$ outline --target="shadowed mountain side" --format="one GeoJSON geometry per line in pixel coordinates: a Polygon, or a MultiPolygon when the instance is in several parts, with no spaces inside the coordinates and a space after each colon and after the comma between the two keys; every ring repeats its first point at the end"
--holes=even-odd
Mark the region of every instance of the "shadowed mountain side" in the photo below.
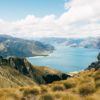
{"type": "Polygon", "coordinates": [[[46,43],[53,45],[56,45],[54,46],[59,45],[63,45],[69,47],[77,47],[90,48],[95,48],[100,49],[100,37],[94,37],[80,38],[67,38],[53,37],[49,37],[45,38],[41,38],[37,39],[39,41],[43,43],[43,44],[46,43]]]}
{"type": "MultiPolygon", "coordinates": [[[[28,86],[22,87],[12,88],[8,88],[0,89],[0,100],[99,100],[100,98],[100,71],[98,68],[97,70],[93,69],[89,69],[89,70],[82,71],[78,73],[73,75],[72,77],[65,80],[58,81],[52,82],[54,83],[43,85],[45,84],[39,85],[28,86]]],[[[45,67],[41,68],[37,67],[36,66],[37,70],[42,70],[44,73],[48,73],[48,71],[53,74],[58,73],[53,70],[49,69],[45,67]]],[[[47,79],[51,79],[52,77],[48,75],[47,78],[47,79]]],[[[58,78],[54,76],[53,78],[55,79],[59,79],[58,78]]],[[[13,85],[13,83],[10,83],[10,85],[13,85]]],[[[9,86],[8,82],[7,85],[9,86]]],[[[3,82],[2,80],[1,83],[3,82]]],[[[41,71],[37,71],[39,72],[41,71]]],[[[39,74],[41,73],[37,73],[39,74]]]]}
{"type": "Polygon", "coordinates": [[[45,56],[52,52],[53,52],[54,48],[54,47],[48,44],[48,45],[42,43],[38,41],[31,40],[27,40],[19,38],[17,38],[5,35],[0,35],[0,55],[4,57],[13,56],[21,57],[25,57],[40,56],[45,56]]]}
{"type": "Polygon", "coordinates": [[[64,73],[62,73],[58,71],[51,69],[47,67],[44,67],[34,66],[30,63],[26,60],[28,59],[23,58],[13,57],[3,58],[1,55],[0,60],[0,75],[5,78],[7,78],[8,81],[9,79],[12,83],[12,86],[14,82],[15,84],[15,86],[21,86],[34,84],[36,83],[41,84],[45,84],[50,83],[54,81],[63,80],[68,78],[69,77],[71,76],[64,73]]]}
{"type": "Polygon", "coordinates": [[[99,55],[97,57],[98,61],[91,63],[87,69],[93,69],[94,68],[96,70],[100,69],[100,52],[99,55]]]}

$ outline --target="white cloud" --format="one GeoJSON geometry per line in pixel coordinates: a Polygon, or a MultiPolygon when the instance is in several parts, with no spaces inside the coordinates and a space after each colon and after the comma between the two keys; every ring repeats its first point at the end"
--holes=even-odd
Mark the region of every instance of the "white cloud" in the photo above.
{"type": "Polygon", "coordinates": [[[78,37],[96,36],[100,36],[100,0],[70,0],[69,2],[65,2],[64,6],[68,11],[65,12],[58,17],[55,15],[47,15],[43,17],[37,17],[33,15],[30,15],[26,16],[26,18],[12,22],[8,21],[0,20],[0,33],[3,33],[12,35],[16,35],[18,37],[40,37],[55,36],[78,37]]]}

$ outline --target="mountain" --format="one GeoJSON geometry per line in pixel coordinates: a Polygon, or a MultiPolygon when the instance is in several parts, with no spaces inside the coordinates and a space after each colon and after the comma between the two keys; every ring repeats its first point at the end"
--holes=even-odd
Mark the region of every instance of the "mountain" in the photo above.
{"type": "Polygon", "coordinates": [[[53,52],[54,48],[54,47],[48,44],[48,45],[42,43],[38,41],[31,40],[27,40],[13,37],[5,35],[0,35],[0,55],[4,57],[10,56],[25,57],[40,56],[44,55],[44,56],[49,54],[49,53],[53,52]]]}
{"type": "Polygon", "coordinates": [[[35,39],[45,44],[50,44],[54,45],[61,44],[67,41],[67,38],[54,37],[46,37],[44,38],[39,38],[35,39]]]}
{"type": "Polygon", "coordinates": [[[36,39],[39,41],[45,44],[50,44],[55,46],[56,48],[57,45],[61,45],[69,47],[77,47],[90,48],[95,48],[99,49],[100,47],[100,38],[99,37],[95,37],[83,38],[63,38],[51,37],[47,37],[49,38],[44,38],[36,39]]]}
{"type": "MultiPolygon", "coordinates": [[[[4,88],[0,89],[0,100],[99,100],[100,98],[100,66],[99,64],[95,66],[85,70],[73,75],[73,76],[68,78],[64,80],[55,81],[55,82],[48,84],[39,84],[32,83],[30,80],[30,84],[34,84],[29,86],[26,85],[18,87],[19,85],[16,88],[16,84],[17,82],[14,81],[8,76],[4,77],[5,73],[6,72],[2,73],[1,72],[3,72],[1,69],[1,68],[6,69],[11,68],[12,70],[11,75],[12,73],[15,75],[20,75],[29,76],[26,78],[31,78],[29,77],[34,74],[34,77],[30,79],[34,79],[33,80],[37,77],[38,74],[40,77],[38,78],[41,78],[41,74],[42,76],[45,72],[46,75],[48,72],[50,73],[58,75],[56,74],[60,72],[46,68],[38,67],[33,66],[32,67],[30,63],[28,63],[26,59],[18,58],[9,58],[7,59],[0,57],[1,61],[1,65],[7,65],[5,66],[1,66],[0,68],[0,75],[2,74],[2,78],[3,77],[0,81],[0,87],[2,87],[5,85],[6,87],[10,85],[11,88],[4,88]],[[15,84],[15,88],[12,84],[14,83],[10,83],[8,85],[8,81],[9,79],[13,81],[12,82],[15,82],[14,84],[15,84]],[[30,68],[34,68],[31,70],[31,74],[28,73],[27,70],[28,72],[30,68]],[[13,69],[19,72],[20,74],[17,74],[16,74],[14,70],[14,73],[13,70],[13,69]],[[26,66],[27,64],[27,68],[26,66]],[[43,73],[41,73],[42,71],[43,73]],[[22,74],[20,73],[24,73],[22,74]],[[5,79],[6,77],[6,81],[5,79]]],[[[27,82],[27,80],[22,78],[23,80],[22,82],[21,78],[22,76],[20,77],[20,81],[18,77],[19,76],[17,76],[15,80],[17,80],[22,83],[20,84],[27,82]]],[[[97,63],[100,59],[100,54],[99,54],[97,63]]],[[[50,78],[49,76],[49,80],[53,78],[54,77],[50,78]]],[[[25,78],[27,77],[23,77],[25,78]]]]}
{"type": "Polygon", "coordinates": [[[95,48],[99,49],[100,47],[100,38],[99,37],[97,38],[89,37],[91,38],[86,38],[78,39],[80,38],[72,39],[68,39],[64,44],[69,47],[77,47],[90,48],[95,48]]]}
{"type": "Polygon", "coordinates": [[[0,60],[0,83],[1,81],[0,87],[9,87],[24,86],[38,84],[45,84],[50,83],[54,81],[61,80],[63,80],[69,77],[71,76],[64,73],[51,69],[47,67],[43,67],[35,66],[28,62],[28,60],[24,58],[12,57],[3,58],[1,55],[0,60]]]}
{"type": "Polygon", "coordinates": [[[0,88],[8,88],[15,87],[19,87],[22,86],[20,87],[24,86],[35,85],[37,84],[33,81],[28,77],[27,77],[16,70],[16,69],[8,67],[9,66],[0,66],[0,88]]]}
{"type": "Polygon", "coordinates": [[[89,38],[83,39],[83,40],[79,45],[79,47],[91,48],[95,48],[100,49],[100,38],[99,37],[97,38],[89,38]]]}

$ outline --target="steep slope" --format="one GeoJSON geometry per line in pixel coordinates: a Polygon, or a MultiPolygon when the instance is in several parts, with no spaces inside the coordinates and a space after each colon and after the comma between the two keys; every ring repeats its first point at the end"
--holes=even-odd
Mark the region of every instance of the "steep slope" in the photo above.
{"type": "Polygon", "coordinates": [[[68,40],[64,43],[66,46],[73,47],[78,47],[89,48],[93,48],[100,49],[100,38],[98,37],[99,38],[93,37],[95,38],[91,37],[89,38],[85,38],[79,39],[81,38],[71,39],[66,39],[68,40]]]}
{"type": "Polygon", "coordinates": [[[53,52],[54,48],[53,46],[49,45],[44,45],[43,43],[36,41],[32,40],[28,40],[22,39],[17,38],[4,35],[0,35],[0,55],[4,57],[11,56],[23,57],[27,57],[38,56],[47,55],[52,52],[53,52]]]}
{"type": "Polygon", "coordinates": [[[97,58],[98,60],[98,61],[91,63],[87,69],[89,69],[87,70],[93,69],[97,70],[100,69],[100,52],[97,58]]]}
{"type": "Polygon", "coordinates": [[[18,71],[7,66],[3,66],[1,67],[0,65],[0,88],[3,88],[14,87],[27,86],[32,85],[36,85],[36,83],[29,78],[18,72],[18,71]]]}
{"type": "Polygon", "coordinates": [[[84,41],[80,42],[79,46],[81,47],[90,48],[95,48],[100,49],[100,37],[95,38],[97,37],[92,38],[94,37],[90,38],[86,38],[82,40],[84,41]]]}
{"type": "MultiPolygon", "coordinates": [[[[57,81],[50,84],[45,85],[41,85],[26,87],[13,88],[1,89],[0,92],[0,100],[99,100],[100,98],[100,69],[91,69],[83,71],[82,71],[77,74],[76,74],[72,77],[65,80],[57,81]]],[[[44,68],[46,72],[47,69],[44,68]]],[[[53,73],[51,69],[52,74],[53,73]]]]}
{"type": "MultiPolygon", "coordinates": [[[[1,55],[0,57],[0,76],[4,78],[4,80],[9,80],[8,82],[9,86],[11,84],[9,83],[10,81],[12,85],[10,87],[15,85],[15,87],[18,86],[24,86],[31,85],[36,83],[39,84],[43,84],[50,83],[54,81],[61,80],[63,80],[69,77],[70,77],[70,76],[64,73],[62,73],[58,71],[51,69],[50,69],[46,67],[42,67],[30,65],[32,64],[28,62],[27,59],[23,58],[13,57],[3,58],[1,55]]],[[[9,87],[8,84],[7,86],[9,87]]]]}
{"type": "Polygon", "coordinates": [[[51,37],[47,37],[49,38],[44,38],[36,39],[39,41],[45,44],[47,43],[48,44],[54,45],[54,46],[58,45],[62,45],[70,47],[77,47],[90,48],[96,48],[100,49],[100,37],[96,37],[82,38],[65,38],[51,37]]]}
{"type": "Polygon", "coordinates": [[[48,44],[55,45],[59,44],[58,45],[63,43],[67,41],[69,39],[65,38],[55,37],[46,37],[44,38],[39,38],[35,39],[37,40],[43,43],[44,44],[48,44]]]}

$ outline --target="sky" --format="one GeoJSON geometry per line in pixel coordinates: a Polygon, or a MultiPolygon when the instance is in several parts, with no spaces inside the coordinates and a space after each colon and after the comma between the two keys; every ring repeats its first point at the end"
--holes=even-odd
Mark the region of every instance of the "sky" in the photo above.
{"type": "Polygon", "coordinates": [[[63,6],[64,6],[64,2],[66,1],[63,0],[0,0],[0,18],[7,20],[12,20],[10,21],[20,19],[26,17],[28,15],[33,15],[38,17],[42,17],[46,15],[54,14],[59,15],[65,11],[63,10],[65,10],[63,6]]]}
{"type": "Polygon", "coordinates": [[[0,34],[12,35],[13,36],[26,38],[43,37],[72,37],[76,38],[79,37],[95,37],[100,36],[100,0],[0,0],[0,34]]]}

